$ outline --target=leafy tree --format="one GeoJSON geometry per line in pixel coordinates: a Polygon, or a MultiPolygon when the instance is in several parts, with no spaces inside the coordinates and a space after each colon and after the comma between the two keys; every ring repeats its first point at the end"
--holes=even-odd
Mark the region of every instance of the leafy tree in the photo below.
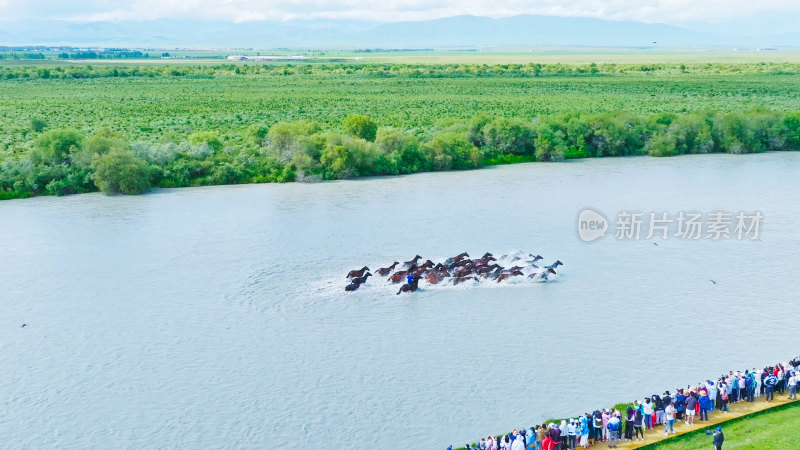
{"type": "Polygon", "coordinates": [[[375,141],[377,133],[378,127],[377,123],[372,120],[369,116],[358,114],[351,114],[344,119],[343,124],[345,131],[349,134],[371,142],[375,141]]]}
{"type": "Polygon", "coordinates": [[[426,144],[426,150],[431,166],[433,170],[463,169],[476,168],[482,166],[483,154],[480,149],[474,146],[465,133],[460,133],[449,131],[437,135],[430,141],[426,144]]]}
{"type": "Polygon", "coordinates": [[[673,135],[661,134],[653,137],[646,143],[646,150],[650,156],[662,157],[673,156],[677,153],[676,147],[677,147],[676,141],[673,135]]]}
{"type": "Polygon", "coordinates": [[[379,173],[394,174],[404,173],[404,174],[430,170],[430,165],[420,147],[419,139],[415,136],[400,130],[389,128],[381,128],[378,132],[376,142],[376,146],[379,152],[383,157],[385,161],[380,162],[381,168],[376,168],[379,173]]]}
{"type": "Polygon", "coordinates": [[[481,147],[486,144],[484,129],[492,120],[490,116],[481,113],[475,116],[470,120],[469,129],[469,134],[471,142],[477,147],[481,147]]]}
{"type": "Polygon", "coordinates": [[[326,148],[322,152],[320,160],[325,169],[326,177],[330,179],[335,178],[343,179],[358,176],[370,175],[374,173],[374,165],[377,155],[370,142],[360,138],[332,133],[328,135],[326,148]]]}
{"type": "Polygon", "coordinates": [[[505,154],[530,155],[534,154],[534,141],[536,137],[536,132],[527,122],[519,119],[500,118],[490,122],[483,127],[484,141],[486,145],[494,148],[505,154]]]}
{"type": "Polygon", "coordinates": [[[48,131],[39,136],[34,143],[35,147],[39,150],[39,158],[42,162],[54,164],[63,163],[70,163],[72,154],[76,153],[81,149],[83,141],[83,135],[74,130],[68,129],[57,129],[48,131]]]}
{"type": "Polygon", "coordinates": [[[151,173],[150,169],[146,162],[134,156],[129,150],[113,149],[107,153],[97,156],[92,164],[94,171],[93,180],[98,189],[107,194],[140,194],[149,190],[151,173]]]}
{"type": "Polygon", "coordinates": [[[566,145],[564,132],[556,126],[549,126],[541,129],[535,141],[536,153],[536,159],[540,161],[562,161],[565,157],[566,145]]]}
{"type": "Polygon", "coordinates": [[[789,147],[794,150],[800,150],[800,112],[794,113],[787,114],[784,118],[784,125],[786,128],[786,140],[789,147]]]}
{"type": "Polygon", "coordinates": [[[269,148],[276,153],[280,160],[285,162],[291,160],[295,154],[300,152],[306,153],[315,158],[319,157],[320,148],[323,144],[310,138],[310,136],[319,131],[319,125],[310,122],[299,121],[295,122],[279,122],[272,126],[267,134],[266,143],[269,148]]]}

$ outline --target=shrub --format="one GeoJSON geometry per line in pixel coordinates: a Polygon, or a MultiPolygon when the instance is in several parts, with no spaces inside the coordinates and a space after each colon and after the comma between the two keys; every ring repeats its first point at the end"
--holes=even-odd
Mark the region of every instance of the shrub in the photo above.
{"type": "Polygon", "coordinates": [[[39,133],[43,131],[48,125],[47,121],[43,119],[39,118],[33,118],[31,121],[31,129],[35,132],[39,133]]]}
{"type": "Polygon", "coordinates": [[[71,159],[71,154],[75,153],[81,149],[83,140],[83,136],[78,132],[70,129],[56,129],[44,133],[35,140],[34,145],[40,151],[39,158],[45,163],[55,164],[62,163],[70,163],[71,159]]]}
{"type": "Polygon", "coordinates": [[[464,133],[460,133],[447,131],[437,135],[425,146],[426,154],[433,170],[463,169],[476,168],[482,166],[483,154],[477,147],[476,148],[464,133]]]}
{"type": "Polygon", "coordinates": [[[536,136],[536,132],[530,124],[523,120],[517,119],[500,118],[490,122],[483,127],[483,143],[498,150],[502,153],[521,155],[534,155],[534,143],[536,136]]]}
{"type": "Polygon", "coordinates": [[[221,142],[217,133],[209,131],[201,131],[190,134],[188,137],[189,142],[193,144],[205,143],[211,148],[213,152],[218,152],[222,150],[223,146],[222,142],[221,142]]]}
{"type": "Polygon", "coordinates": [[[351,114],[346,117],[343,122],[343,126],[346,132],[349,134],[371,142],[375,141],[378,128],[378,125],[369,116],[358,114],[351,114]]]}
{"type": "Polygon", "coordinates": [[[94,170],[93,180],[98,189],[107,194],[140,194],[146,192],[150,187],[150,179],[151,175],[149,166],[142,160],[136,157],[128,150],[114,149],[105,154],[96,156],[92,166],[94,170]]]}

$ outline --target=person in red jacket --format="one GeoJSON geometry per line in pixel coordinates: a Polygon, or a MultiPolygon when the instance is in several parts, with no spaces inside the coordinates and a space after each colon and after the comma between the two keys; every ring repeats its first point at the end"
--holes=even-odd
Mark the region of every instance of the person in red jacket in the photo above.
{"type": "Polygon", "coordinates": [[[554,440],[548,435],[545,438],[542,442],[542,446],[543,450],[554,450],[556,445],[554,440]]]}

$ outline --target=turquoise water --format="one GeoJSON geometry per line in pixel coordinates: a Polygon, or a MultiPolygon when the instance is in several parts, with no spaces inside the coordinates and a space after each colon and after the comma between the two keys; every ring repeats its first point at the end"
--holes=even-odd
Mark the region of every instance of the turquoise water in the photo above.
{"type": "Polygon", "coordinates": [[[776,362],[796,355],[798,213],[800,153],[719,155],[654,158],[599,159],[552,164],[534,163],[467,171],[313,184],[259,185],[162,190],[139,197],[108,197],[97,194],[0,202],[0,436],[10,448],[265,447],[439,448],[559,416],[577,413],[705,379],[726,370],[776,362]],[[371,278],[363,290],[345,294],[346,272],[367,265],[372,269],[419,255],[433,259],[459,254],[507,253],[520,250],[544,255],[546,264],[560,258],[565,264],[555,282],[424,288],[414,295],[396,296],[383,279],[371,278]],[[618,241],[611,236],[588,244],[577,238],[576,218],[588,206],[613,219],[618,211],[760,211],[765,217],[758,240],[618,241]]]}

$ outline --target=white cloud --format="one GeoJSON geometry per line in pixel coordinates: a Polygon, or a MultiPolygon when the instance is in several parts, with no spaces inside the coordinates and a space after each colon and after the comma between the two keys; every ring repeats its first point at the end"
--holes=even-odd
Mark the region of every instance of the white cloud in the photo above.
{"type": "Polygon", "coordinates": [[[771,12],[797,16],[800,22],[800,2],[792,0],[522,0],[385,0],[379,3],[372,0],[103,0],[88,0],[77,2],[65,2],[61,0],[0,0],[0,20],[58,19],[84,22],[138,20],[165,18],[188,18],[239,22],[265,20],[284,20],[300,18],[358,19],[384,21],[425,20],[464,14],[494,17],[503,17],[521,14],[534,14],[622,19],[672,23],[690,21],[717,22],[747,17],[752,14],[771,12]]]}

